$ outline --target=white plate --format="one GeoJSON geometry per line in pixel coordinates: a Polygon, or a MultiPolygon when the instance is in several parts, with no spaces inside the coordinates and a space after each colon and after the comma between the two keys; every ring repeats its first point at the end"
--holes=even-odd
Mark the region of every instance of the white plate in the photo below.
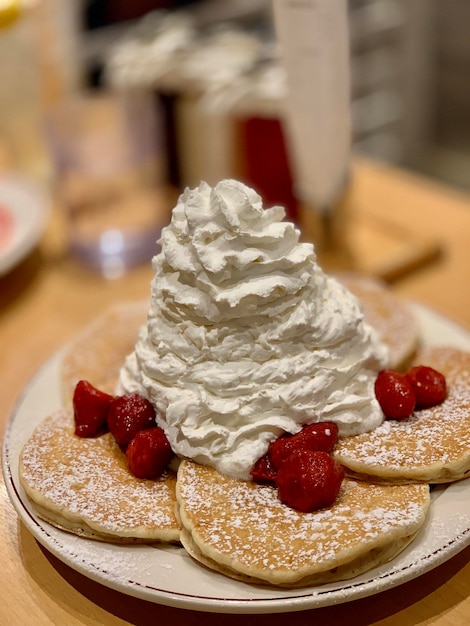
{"type": "MultiPolygon", "coordinates": [[[[298,590],[282,590],[251,586],[209,571],[196,564],[180,547],[116,546],[79,538],[54,528],[36,517],[21,487],[18,477],[18,461],[21,447],[37,424],[49,413],[61,405],[59,378],[61,358],[60,352],[47,363],[25,389],[10,420],[4,440],[3,468],[8,492],[21,520],[38,541],[53,554],[77,571],[109,587],[133,596],[162,604],[189,609],[225,613],[263,613],[295,611],[340,603],[372,595],[411,580],[434,568],[470,545],[470,479],[445,487],[439,487],[432,492],[432,506],[426,523],[416,540],[395,560],[352,580],[298,590]]],[[[470,350],[470,333],[428,309],[415,305],[416,312],[421,322],[423,336],[426,343],[450,345],[470,350]]]]}
{"type": "Polygon", "coordinates": [[[6,274],[28,254],[38,242],[43,233],[49,213],[49,204],[43,190],[33,183],[18,177],[8,176],[10,177],[0,177],[0,276],[6,274]]]}

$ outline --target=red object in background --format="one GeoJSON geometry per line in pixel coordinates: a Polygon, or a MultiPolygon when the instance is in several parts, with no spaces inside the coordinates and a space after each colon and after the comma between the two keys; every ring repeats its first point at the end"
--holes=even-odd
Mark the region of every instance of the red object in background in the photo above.
{"type": "Polygon", "coordinates": [[[295,222],[297,218],[297,201],[293,192],[293,180],[282,127],[280,120],[273,118],[266,118],[254,117],[239,121],[238,127],[240,177],[248,185],[252,187],[261,195],[266,206],[278,204],[285,207],[287,219],[295,222]]]}
{"type": "Polygon", "coordinates": [[[105,12],[106,18],[109,23],[114,23],[129,20],[137,19],[152,11],[160,9],[173,9],[178,7],[180,3],[173,0],[134,0],[130,3],[129,0],[108,0],[102,3],[105,8],[105,12]]]}

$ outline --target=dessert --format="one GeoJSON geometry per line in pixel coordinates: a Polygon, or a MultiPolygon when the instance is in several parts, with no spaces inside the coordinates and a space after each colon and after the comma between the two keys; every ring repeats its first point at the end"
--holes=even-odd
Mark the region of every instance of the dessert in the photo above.
{"type": "MultiPolygon", "coordinates": [[[[388,367],[403,367],[417,346],[417,326],[406,306],[401,307],[385,289],[355,277],[363,298],[362,303],[339,281],[328,276],[318,267],[312,245],[300,242],[296,227],[283,221],[282,208],[263,209],[259,195],[236,181],[223,181],[213,188],[204,184],[181,195],[168,227],[162,231],[161,252],[153,261],[155,272],[148,315],[142,303],[115,307],[85,331],[66,350],[63,362],[64,404],[86,409],[84,420],[65,408],[44,421],[25,445],[20,459],[20,478],[39,515],[59,527],[91,538],[114,542],[180,542],[193,558],[210,568],[243,581],[289,587],[304,586],[352,577],[393,558],[412,541],[424,523],[429,505],[429,488],[419,471],[430,464],[421,458],[417,473],[396,485],[378,484],[396,478],[392,462],[387,459],[378,473],[365,462],[357,469],[357,449],[346,447],[391,430],[375,393],[377,377],[388,367]],[[176,475],[167,465],[174,452],[180,460],[176,475]],[[130,425],[127,412],[139,408],[138,418],[130,425]],[[344,467],[362,480],[344,477],[344,467]]],[[[422,415],[451,407],[454,413],[469,409],[468,396],[460,394],[470,357],[451,353],[441,369],[437,352],[420,354],[420,362],[428,362],[449,376],[450,390],[441,408],[422,409],[422,415]]],[[[457,465],[443,466],[455,480],[470,457],[465,425],[460,418],[462,435],[457,465]]],[[[392,445],[422,448],[423,431],[415,430],[408,440],[398,435],[392,445]]],[[[421,368],[410,385],[424,386],[421,368]]],[[[397,425],[415,422],[400,413],[397,425]]]]}
{"type": "Polygon", "coordinates": [[[344,481],[338,498],[332,507],[309,513],[301,513],[282,504],[271,487],[259,485],[222,475],[213,468],[184,460],[178,469],[177,496],[180,517],[183,527],[181,538],[184,547],[195,559],[211,569],[247,582],[291,587],[312,585],[353,577],[393,558],[410,543],[423,524],[429,504],[429,489],[427,485],[386,486],[348,480],[344,481]]]}
{"type": "Polygon", "coordinates": [[[448,347],[427,347],[422,349],[417,357],[417,362],[426,364],[444,375],[447,382],[447,397],[442,403],[432,407],[417,410],[408,418],[397,421],[387,420],[372,432],[349,438],[340,438],[334,452],[335,456],[346,468],[347,473],[360,479],[393,483],[419,482],[434,483],[446,483],[462,479],[470,474],[470,353],[448,347]]]}
{"type": "Polygon", "coordinates": [[[387,362],[387,351],[364,320],[357,299],[335,279],[326,275],[318,266],[312,244],[299,242],[299,232],[293,224],[285,221],[282,207],[263,208],[260,196],[243,184],[227,179],[212,187],[204,183],[183,193],[173,211],[171,222],[162,232],[161,251],[152,261],[155,272],[147,323],[142,326],[136,346],[120,373],[120,392],[142,394],[156,406],[157,419],[177,455],[210,465],[235,478],[249,479],[254,462],[265,453],[269,444],[283,432],[297,432],[303,424],[327,420],[336,422],[343,436],[373,430],[384,418],[373,393],[376,374],[387,362]]]}
{"type": "Polygon", "coordinates": [[[22,485],[40,517],[60,528],[85,537],[114,543],[163,542],[175,542],[179,540],[180,525],[175,516],[175,491],[176,475],[169,470],[159,480],[138,480],[129,472],[125,455],[110,432],[97,437],[82,438],[74,435],[74,421],[71,409],[63,409],[45,419],[36,429],[22,450],[19,472],[22,485]]]}

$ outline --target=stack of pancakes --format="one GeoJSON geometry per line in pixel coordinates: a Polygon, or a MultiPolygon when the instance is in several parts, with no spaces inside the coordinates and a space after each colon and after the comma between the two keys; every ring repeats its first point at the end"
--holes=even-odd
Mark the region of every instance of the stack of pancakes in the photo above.
{"type": "Polygon", "coordinates": [[[94,438],[80,438],[74,434],[74,423],[72,409],[63,409],[48,417],[35,431],[23,450],[20,462],[20,477],[26,492],[32,501],[39,516],[55,526],[84,537],[116,543],[175,542],[179,540],[180,526],[175,516],[175,495],[176,475],[169,470],[158,480],[137,480],[129,472],[125,455],[110,433],[94,438]]]}
{"type": "Polygon", "coordinates": [[[75,437],[70,399],[77,380],[83,377],[101,389],[112,391],[122,361],[133,345],[139,325],[145,321],[145,304],[122,305],[111,310],[78,337],[64,355],[62,373],[65,408],[43,422],[25,445],[20,460],[20,479],[39,516],[62,529],[96,539],[113,542],[180,542],[191,556],[208,568],[249,583],[296,587],[350,578],[392,559],[412,541],[422,527],[429,507],[429,483],[450,482],[465,477],[470,469],[470,354],[451,348],[420,348],[418,326],[410,309],[378,282],[352,275],[339,277],[362,302],[365,316],[390,349],[390,367],[403,370],[411,361],[432,366],[446,375],[450,395],[440,406],[420,411],[404,422],[387,421],[372,433],[340,439],[334,453],[345,466],[347,475],[334,506],[311,513],[301,513],[281,504],[273,487],[232,479],[210,468],[183,459],[176,472],[168,471],[158,481],[142,480],[132,477],[126,466],[125,455],[109,434],[87,440],[75,437]]]}

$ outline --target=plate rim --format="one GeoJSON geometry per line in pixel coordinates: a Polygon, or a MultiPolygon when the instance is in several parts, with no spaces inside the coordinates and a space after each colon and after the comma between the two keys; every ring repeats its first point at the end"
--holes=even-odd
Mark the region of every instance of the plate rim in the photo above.
{"type": "MultiPolygon", "coordinates": [[[[14,432],[15,422],[32,389],[49,370],[59,366],[65,346],[48,358],[24,386],[13,407],[5,431],[2,446],[2,466],[6,487],[10,500],[20,519],[38,542],[47,550],[72,569],[97,582],[122,593],[155,603],[185,609],[210,612],[246,614],[277,613],[304,610],[339,604],[374,595],[415,579],[447,561],[470,545],[470,523],[457,537],[453,537],[437,550],[397,569],[387,569],[380,574],[369,576],[370,571],[359,577],[340,582],[340,587],[336,589],[320,586],[289,590],[289,595],[273,597],[220,598],[170,590],[148,585],[131,578],[118,580],[99,567],[84,559],[78,561],[66,552],[63,544],[54,535],[58,535],[66,541],[70,540],[70,534],[57,529],[38,518],[27,504],[16,483],[13,470],[13,460],[10,444],[14,432]]],[[[465,326],[446,317],[440,313],[416,302],[410,302],[411,306],[417,312],[420,323],[422,315],[429,316],[451,328],[470,342],[470,332],[465,326]]],[[[95,542],[81,538],[75,538],[81,541],[95,542]]],[[[456,484],[445,487],[446,492],[456,484]]],[[[470,483],[469,478],[459,484],[470,483]]],[[[273,588],[273,594],[280,590],[273,588]]],[[[222,575],[209,572],[217,577],[222,575]]],[[[248,584],[249,589],[257,588],[248,584]]]]}

